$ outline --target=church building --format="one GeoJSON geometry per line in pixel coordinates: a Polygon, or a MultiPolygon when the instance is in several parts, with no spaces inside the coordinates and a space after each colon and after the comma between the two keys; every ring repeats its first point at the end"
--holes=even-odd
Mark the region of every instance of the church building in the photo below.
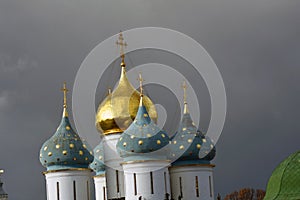
{"type": "Polygon", "coordinates": [[[143,92],[143,80],[140,74],[140,90],[135,89],[127,78],[126,71],[125,56],[123,48],[127,45],[124,40],[121,32],[117,43],[121,48],[121,73],[119,81],[115,89],[111,91],[98,107],[95,125],[101,135],[102,141],[92,151],[85,140],[81,139],[78,133],[70,125],[67,104],[67,90],[65,82],[62,90],[64,95],[62,119],[56,131],[42,146],[40,150],[40,162],[47,169],[44,173],[46,181],[47,200],[143,200],[195,200],[199,199],[214,200],[213,168],[216,167],[211,163],[216,153],[215,145],[209,137],[202,133],[192,120],[188,106],[186,92],[187,86],[183,83],[184,97],[184,103],[183,114],[176,133],[167,133],[157,126],[158,115],[154,103],[143,92]],[[95,196],[92,196],[91,189],[94,186],[95,196]]]}

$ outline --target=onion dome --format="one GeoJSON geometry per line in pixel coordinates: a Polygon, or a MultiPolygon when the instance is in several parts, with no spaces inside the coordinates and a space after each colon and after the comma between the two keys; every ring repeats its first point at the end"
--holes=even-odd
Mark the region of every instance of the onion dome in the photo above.
{"type": "Polygon", "coordinates": [[[94,152],[94,161],[90,164],[90,168],[97,174],[95,175],[101,175],[105,174],[104,156],[103,142],[101,142],[95,147],[94,152]]]}
{"type": "MultiPolygon", "coordinates": [[[[124,40],[121,32],[120,34],[119,41],[116,43],[121,46],[121,56],[122,60],[121,65],[121,74],[118,85],[112,93],[107,96],[99,106],[96,115],[96,122],[95,122],[97,130],[105,135],[122,133],[125,129],[126,130],[135,118],[139,107],[140,94],[132,85],[127,78],[126,73],[123,47],[127,45],[124,40]]],[[[157,112],[155,106],[148,96],[144,96],[143,103],[152,120],[157,121],[157,112]]]]}
{"type": "Polygon", "coordinates": [[[88,168],[89,164],[93,161],[93,152],[89,150],[90,148],[88,144],[82,140],[79,136],[73,129],[71,125],[68,117],[66,97],[67,90],[64,82],[64,87],[62,90],[64,93],[64,98],[63,115],[60,124],[57,129],[53,136],[44,143],[40,151],[40,160],[41,164],[49,170],[56,170],[72,168],[88,168]]]}
{"type": "Polygon", "coordinates": [[[172,164],[174,165],[197,164],[209,164],[209,161],[213,159],[215,155],[215,148],[210,139],[204,135],[201,131],[198,130],[193,121],[190,115],[186,99],[186,84],[185,81],[183,85],[184,93],[184,110],[182,119],[180,124],[178,130],[172,139],[171,144],[170,158],[174,160],[174,158],[179,158],[172,164]]]}
{"type": "Polygon", "coordinates": [[[277,166],[277,167],[273,172],[269,180],[267,187],[266,194],[264,200],[283,200],[287,199],[292,200],[296,200],[300,199],[300,151],[297,151],[291,155],[277,166]]]}
{"type": "Polygon", "coordinates": [[[125,161],[140,160],[146,160],[159,159],[166,158],[166,153],[164,148],[169,142],[169,138],[166,132],[162,130],[154,123],[150,117],[144,104],[142,90],[142,86],[141,91],[140,103],[138,111],[135,119],[131,125],[121,135],[117,144],[117,149],[120,156],[124,158],[125,161]]]}
{"type": "Polygon", "coordinates": [[[216,148],[214,143],[213,142],[208,136],[204,135],[203,140],[202,138],[202,142],[203,142],[199,152],[199,158],[202,160],[209,161],[213,160],[216,155],[216,148]]]}

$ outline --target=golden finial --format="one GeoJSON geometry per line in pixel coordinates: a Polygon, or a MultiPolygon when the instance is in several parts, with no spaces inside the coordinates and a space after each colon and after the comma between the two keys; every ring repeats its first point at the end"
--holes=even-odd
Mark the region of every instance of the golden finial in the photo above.
{"type": "Polygon", "coordinates": [[[188,113],[189,111],[188,112],[187,99],[187,86],[186,81],[183,81],[182,87],[184,92],[184,114],[188,113]]]}
{"type": "Polygon", "coordinates": [[[125,62],[125,58],[124,49],[127,45],[126,41],[125,43],[124,40],[123,36],[122,31],[120,31],[118,41],[116,43],[119,48],[120,46],[120,56],[122,60],[121,61],[121,67],[125,67],[126,66],[125,62]]]}
{"type": "Polygon", "coordinates": [[[68,117],[67,106],[67,92],[69,91],[66,87],[66,82],[63,83],[63,88],[60,90],[63,91],[64,96],[63,103],[63,109],[64,107],[63,112],[63,117],[68,117]]]}
{"type": "Polygon", "coordinates": [[[144,78],[143,80],[142,75],[143,74],[139,73],[139,79],[138,77],[139,82],[140,92],[141,96],[143,96],[143,86],[144,78]]]}

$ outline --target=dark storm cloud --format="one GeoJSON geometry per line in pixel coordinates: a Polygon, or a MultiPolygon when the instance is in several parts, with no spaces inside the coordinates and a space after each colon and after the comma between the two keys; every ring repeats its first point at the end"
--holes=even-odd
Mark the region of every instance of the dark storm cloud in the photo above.
{"type": "MultiPolygon", "coordinates": [[[[241,187],[265,188],[265,184],[273,169],[282,159],[298,149],[300,127],[298,122],[300,95],[298,83],[300,72],[300,50],[299,1],[269,0],[242,1],[238,0],[190,0],[186,1],[172,0],[163,1],[159,0],[96,1],[38,0],[19,1],[15,0],[1,0],[0,5],[0,111],[1,142],[0,167],[6,169],[4,176],[5,188],[11,199],[45,199],[44,178],[41,173],[45,169],[39,164],[38,157],[39,149],[43,142],[52,135],[58,124],[61,112],[61,83],[65,80],[71,85],[82,61],[92,48],[103,40],[119,31],[136,27],[151,26],[160,26],[180,31],[192,37],[202,44],[210,54],[218,66],[224,80],[227,91],[228,103],[228,115],[222,136],[218,142],[215,175],[215,191],[225,194],[241,187]]],[[[107,89],[99,85],[99,91],[107,89]]],[[[118,76],[117,70],[112,76],[118,76]]],[[[103,98],[104,93],[96,97],[103,98]]],[[[209,115],[203,121],[208,122],[209,115]]]]}

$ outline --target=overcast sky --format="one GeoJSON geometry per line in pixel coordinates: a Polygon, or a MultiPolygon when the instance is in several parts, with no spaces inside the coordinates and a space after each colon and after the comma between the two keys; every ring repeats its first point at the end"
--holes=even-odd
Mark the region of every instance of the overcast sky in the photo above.
{"type": "MultiPolygon", "coordinates": [[[[265,188],[267,181],[276,165],[287,156],[299,149],[300,130],[299,115],[300,89],[299,85],[300,69],[300,23],[300,1],[295,0],[144,0],[29,0],[0,0],[0,168],[7,170],[3,177],[5,189],[12,200],[46,199],[45,180],[41,172],[45,170],[39,163],[39,151],[41,146],[55,131],[61,117],[61,93],[59,89],[64,79],[72,86],[77,71],[86,55],[100,42],[122,30],[138,27],[153,26],[169,28],[187,34],[202,44],[215,61],[224,79],[228,101],[228,111],[224,130],[217,144],[217,156],[213,162],[216,166],[214,175],[215,192],[224,195],[242,187],[265,188]]],[[[118,69],[111,73],[112,80],[118,80],[118,69]]],[[[105,93],[103,88],[96,96],[99,102],[105,93]]],[[[209,117],[203,113],[203,130],[209,117]]],[[[138,63],[136,56],[132,54],[133,63],[138,63]]],[[[147,93],[156,94],[148,88],[147,93]]],[[[209,95],[205,91],[203,96],[209,95]]]]}

